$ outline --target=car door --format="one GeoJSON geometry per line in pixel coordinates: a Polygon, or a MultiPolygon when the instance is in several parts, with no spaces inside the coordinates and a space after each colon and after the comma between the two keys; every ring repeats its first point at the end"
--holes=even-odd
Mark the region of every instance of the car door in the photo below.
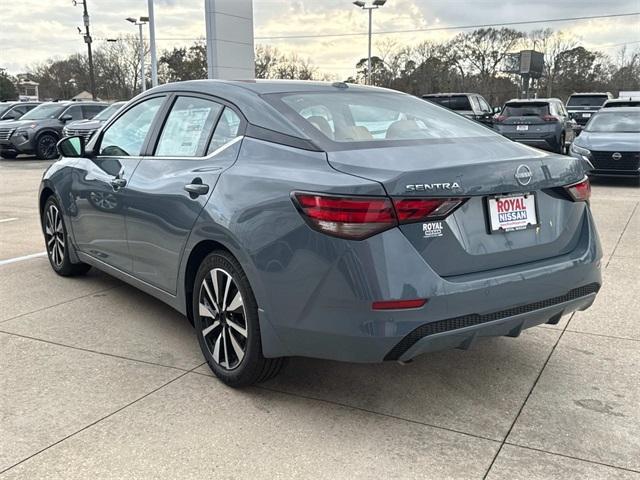
{"type": "Polygon", "coordinates": [[[174,95],[171,108],[163,125],[157,129],[154,144],[149,146],[149,156],[143,157],[128,185],[131,199],[126,218],[126,227],[129,247],[133,260],[134,276],[169,293],[176,293],[177,275],[184,247],[194,224],[212,192],[222,171],[232,165],[236,160],[240,146],[239,139],[246,123],[235,109],[221,101],[210,97],[187,94],[174,95]]]}
{"type": "Polygon", "coordinates": [[[78,159],[73,172],[72,194],[74,201],[71,223],[75,242],[79,250],[93,256],[114,267],[127,272],[132,272],[132,260],[127,247],[124,216],[127,208],[129,192],[127,183],[141,159],[141,153],[150,135],[153,123],[167,96],[161,95],[143,99],[126,110],[107,126],[93,147],[95,152],[93,156],[78,159]]]}
{"type": "Polygon", "coordinates": [[[559,100],[556,104],[556,108],[559,114],[564,127],[566,143],[570,143],[574,140],[575,136],[574,126],[576,125],[574,120],[570,117],[565,107],[559,100]]]}

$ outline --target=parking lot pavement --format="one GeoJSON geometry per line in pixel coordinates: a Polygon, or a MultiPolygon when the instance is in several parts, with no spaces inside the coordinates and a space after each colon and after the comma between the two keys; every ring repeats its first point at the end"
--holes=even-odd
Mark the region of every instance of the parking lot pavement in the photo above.
{"type": "Polygon", "coordinates": [[[47,161],[0,161],[0,478],[183,478],[211,476],[218,478],[473,478],[505,479],[588,478],[640,479],[640,281],[640,188],[601,181],[594,185],[592,206],[604,247],[604,286],[592,309],[564,318],[559,324],[526,330],[520,337],[480,340],[470,351],[445,351],[420,357],[410,364],[357,365],[308,359],[292,359],[281,376],[261,386],[238,391],[227,388],[212,377],[201,356],[190,325],[183,317],[154,299],[103,274],[93,271],[84,279],[62,279],[51,272],[46,257],[18,258],[44,251],[39,229],[36,196],[39,180],[47,161]]]}

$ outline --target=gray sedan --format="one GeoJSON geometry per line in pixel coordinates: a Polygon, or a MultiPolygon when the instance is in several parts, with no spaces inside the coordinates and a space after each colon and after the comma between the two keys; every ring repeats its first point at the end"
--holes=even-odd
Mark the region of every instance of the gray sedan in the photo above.
{"type": "Polygon", "coordinates": [[[68,137],[59,143],[61,158],[44,174],[39,195],[43,233],[51,267],[61,276],[80,275],[94,266],[156,297],[185,315],[192,323],[205,359],[217,377],[235,387],[273,378],[288,357],[303,356],[355,362],[408,361],[418,355],[445,348],[469,348],[478,337],[504,335],[516,338],[523,329],[543,323],[556,324],[564,314],[590,307],[601,285],[601,249],[589,205],[590,184],[578,159],[543,152],[511,141],[487,128],[450,111],[417,98],[389,90],[338,83],[279,81],[194,81],[158,86],[131,100],[85,145],[83,137],[68,137]]]}

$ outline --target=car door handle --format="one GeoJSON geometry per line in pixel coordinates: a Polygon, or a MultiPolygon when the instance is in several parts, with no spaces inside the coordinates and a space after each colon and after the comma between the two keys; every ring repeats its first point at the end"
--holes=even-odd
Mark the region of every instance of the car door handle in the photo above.
{"type": "Polygon", "coordinates": [[[117,189],[125,187],[127,183],[126,179],[118,177],[116,177],[110,181],[111,186],[115,189],[117,189]]]}
{"type": "Polygon", "coordinates": [[[192,183],[184,185],[184,190],[188,192],[193,199],[198,196],[207,194],[209,191],[209,185],[200,183],[192,183]]]}

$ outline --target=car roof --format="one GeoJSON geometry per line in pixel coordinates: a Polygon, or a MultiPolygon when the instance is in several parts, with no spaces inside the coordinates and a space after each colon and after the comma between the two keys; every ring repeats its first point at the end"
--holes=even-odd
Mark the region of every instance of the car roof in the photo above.
{"type": "Polygon", "coordinates": [[[442,93],[437,93],[423,94],[422,97],[435,96],[464,96],[477,95],[482,96],[481,94],[477,93],[452,92],[440,92],[442,93]]]}
{"type": "Polygon", "coordinates": [[[575,92],[570,95],[572,96],[592,96],[599,95],[606,96],[610,95],[610,92],[575,92]]]}
{"type": "Polygon", "coordinates": [[[558,98],[539,98],[533,99],[529,98],[531,99],[511,99],[504,103],[506,104],[511,103],[541,103],[553,101],[557,101],[562,103],[560,99],[558,98]]]}
{"type": "Polygon", "coordinates": [[[135,98],[142,98],[164,92],[176,92],[209,94],[220,98],[236,106],[242,113],[250,124],[300,138],[308,140],[308,136],[269,103],[260,98],[262,95],[273,94],[313,92],[368,92],[375,91],[393,93],[399,95],[409,95],[404,93],[379,87],[364,86],[339,82],[330,82],[291,80],[207,80],[193,80],[164,84],[146,91],[135,98]]]}
{"type": "Polygon", "coordinates": [[[610,99],[605,102],[605,104],[625,103],[632,102],[640,102],[640,97],[629,97],[627,98],[622,98],[610,99]]]}
{"type": "Polygon", "coordinates": [[[612,107],[605,109],[601,109],[595,114],[604,113],[628,112],[633,112],[637,113],[640,109],[640,107],[628,106],[624,106],[622,107],[612,107]]]}

